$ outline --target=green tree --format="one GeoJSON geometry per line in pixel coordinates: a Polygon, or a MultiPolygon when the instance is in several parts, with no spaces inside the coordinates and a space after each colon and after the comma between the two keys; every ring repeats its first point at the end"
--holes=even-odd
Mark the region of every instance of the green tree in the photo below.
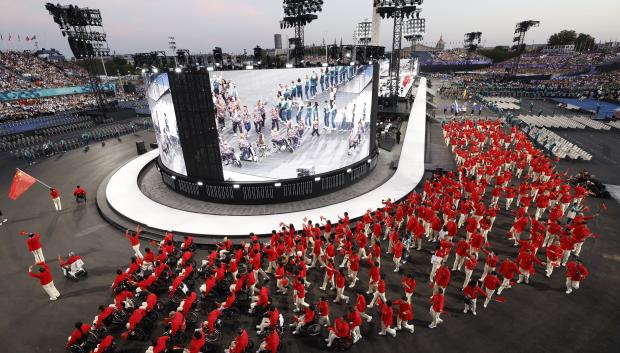
{"type": "Polygon", "coordinates": [[[590,50],[594,47],[595,43],[595,38],[588,34],[580,33],[579,34],[576,38],[574,43],[575,45],[575,49],[578,51],[585,51],[590,50]]]}
{"type": "Polygon", "coordinates": [[[550,36],[548,40],[548,44],[551,45],[569,45],[574,44],[577,37],[576,31],[572,30],[563,30],[550,36]]]}

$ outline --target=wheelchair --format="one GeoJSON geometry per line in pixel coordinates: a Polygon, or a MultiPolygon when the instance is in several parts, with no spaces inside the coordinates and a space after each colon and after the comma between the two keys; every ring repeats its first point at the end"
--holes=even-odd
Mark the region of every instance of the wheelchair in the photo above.
{"type": "Polygon", "coordinates": [[[238,154],[237,154],[233,152],[232,153],[226,154],[222,154],[222,158],[224,165],[231,165],[241,168],[242,166],[241,160],[238,154]]]}
{"type": "Polygon", "coordinates": [[[77,282],[82,277],[86,278],[88,275],[88,271],[83,267],[84,263],[80,258],[70,265],[66,266],[62,266],[63,274],[66,279],[69,279],[77,282]]]}
{"type": "Polygon", "coordinates": [[[332,346],[330,348],[334,351],[340,352],[349,350],[353,345],[353,338],[349,336],[349,337],[340,338],[336,338],[333,342],[332,346]]]}

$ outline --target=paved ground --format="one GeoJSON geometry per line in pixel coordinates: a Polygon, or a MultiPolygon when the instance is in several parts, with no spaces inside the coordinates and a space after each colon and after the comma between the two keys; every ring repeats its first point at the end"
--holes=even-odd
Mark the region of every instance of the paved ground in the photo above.
{"type": "MultiPolygon", "coordinates": [[[[76,207],[68,195],[78,182],[93,194],[101,180],[115,168],[135,155],[134,141],[142,137],[123,138],[123,143],[109,140],[105,147],[93,146],[88,153],[74,151],[31,167],[19,166],[38,178],[59,188],[65,208],[59,213],[54,212],[46,190],[36,185],[17,201],[10,201],[3,195],[0,199],[0,207],[10,221],[0,228],[4,243],[0,250],[0,278],[3,284],[3,300],[0,304],[0,339],[3,343],[3,352],[18,353],[62,352],[66,338],[76,320],[92,320],[98,305],[112,302],[108,288],[117,267],[127,265],[131,250],[128,243],[117,230],[106,224],[98,214],[92,198],[84,205],[76,207]],[[26,275],[27,268],[33,261],[21,237],[17,235],[20,230],[33,230],[42,234],[45,255],[50,260],[62,298],[56,302],[49,301],[35,280],[26,275]],[[84,256],[90,274],[87,280],[76,284],[63,279],[54,259],[59,254],[66,254],[70,249],[84,256]]],[[[580,290],[569,296],[563,293],[563,271],[557,271],[550,280],[540,275],[535,276],[529,286],[518,286],[503,293],[507,301],[503,304],[494,302],[486,309],[479,308],[478,317],[462,314],[462,298],[455,287],[463,280],[463,273],[455,274],[447,295],[445,322],[434,330],[429,329],[428,298],[430,291],[425,277],[429,270],[430,255],[426,252],[413,253],[413,262],[404,266],[404,273],[413,273],[418,282],[414,304],[416,332],[412,334],[401,332],[396,339],[377,336],[378,324],[376,320],[362,333],[368,335],[350,351],[365,353],[381,351],[409,352],[614,352],[620,343],[620,313],[617,309],[617,294],[620,290],[620,241],[616,236],[620,223],[620,205],[608,200],[608,211],[592,225],[594,232],[601,234],[601,238],[587,243],[581,256],[592,273],[580,290]]],[[[283,353],[324,351],[321,341],[287,336],[283,340],[283,353]]],[[[515,251],[502,239],[512,220],[504,213],[498,217],[491,239],[502,257],[515,251]]],[[[0,160],[0,190],[6,195],[15,166],[14,161],[0,160]]],[[[384,258],[388,284],[388,296],[392,298],[401,293],[398,276],[391,271],[393,265],[384,258]]],[[[143,353],[147,344],[122,342],[117,351],[127,353],[143,353]]],[[[290,297],[276,299],[282,308],[290,308],[290,297]]],[[[310,281],[317,282],[322,277],[322,272],[310,271],[310,281]]],[[[320,292],[313,286],[309,293],[309,300],[315,301],[320,292]]],[[[363,265],[361,280],[356,289],[361,292],[367,270],[363,265]]],[[[226,328],[223,343],[228,344],[232,328],[226,328]]],[[[333,313],[341,313],[345,306],[332,304],[333,313]]],[[[243,315],[239,324],[248,327],[250,319],[243,315]]],[[[197,256],[204,257],[206,252],[202,249],[197,256]]],[[[214,347],[213,352],[222,352],[220,347],[214,347]]],[[[430,250],[430,245],[425,243],[424,250],[430,250]]],[[[591,208],[598,209],[593,199],[591,208]]]]}

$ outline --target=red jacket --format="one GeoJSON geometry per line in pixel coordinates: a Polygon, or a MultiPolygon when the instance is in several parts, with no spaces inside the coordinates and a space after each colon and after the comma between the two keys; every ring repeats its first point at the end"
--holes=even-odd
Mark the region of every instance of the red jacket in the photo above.
{"type": "Polygon", "coordinates": [[[335,320],[334,325],[329,327],[329,330],[334,332],[334,333],[337,337],[342,338],[349,337],[350,335],[350,328],[348,323],[341,317],[340,317],[335,320]]]}
{"type": "Polygon", "coordinates": [[[197,337],[192,336],[192,339],[188,348],[189,353],[200,353],[206,341],[206,337],[205,335],[202,331],[198,331],[200,332],[200,338],[195,338],[197,337]]]}
{"type": "Polygon", "coordinates": [[[244,330],[243,330],[240,335],[235,338],[234,344],[231,350],[230,349],[230,353],[241,353],[245,350],[249,343],[248,333],[244,330]]]}
{"type": "Polygon", "coordinates": [[[93,352],[94,353],[102,353],[106,351],[113,343],[113,339],[114,339],[112,335],[107,335],[97,346],[93,352]]]}
{"type": "Polygon", "coordinates": [[[36,264],[41,267],[45,270],[43,272],[39,272],[33,273],[34,272],[29,272],[29,276],[39,279],[40,285],[43,286],[48,284],[53,281],[53,278],[51,274],[49,266],[45,263],[40,263],[36,264]]]}
{"type": "Polygon", "coordinates": [[[393,305],[398,305],[398,316],[401,320],[406,321],[414,320],[413,319],[413,310],[412,305],[405,301],[401,300],[403,299],[399,299],[395,301],[394,300],[393,305]]]}
{"type": "Polygon", "coordinates": [[[501,282],[497,277],[497,276],[490,274],[488,274],[485,278],[483,282],[483,284],[485,288],[491,290],[495,290],[500,284],[501,286],[501,282]]]}
{"type": "Polygon", "coordinates": [[[360,294],[358,294],[356,300],[356,309],[361,312],[364,312],[366,309],[367,302],[364,296],[360,294]]]}
{"type": "Polygon", "coordinates": [[[393,323],[393,308],[385,303],[381,300],[379,300],[379,303],[381,315],[381,320],[384,326],[386,327],[390,327],[393,323]]]}
{"type": "Polygon", "coordinates": [[[414,278],[408,279],[410,278],[404,277],[401,281],[402,284],[406,293],[413,293],[415,289],[416,285],[416,282],[414,278]]]}
{"type": "Polygon", "coordinates": [[[444,303],[444,295],[440,293],[437,293],[431,297],[432,308],[434,312],[441,312],[443,311],[444,303]]]}
{"type": "Polygon", "coordinates": [[[500,264],[499,273],[501,273],[504,278],[510,279],[514,278],[515,275],[518,270],[518,266],[512,261],[508,258],[505,258],[501,265],[500,264]]]}
{"type": "Polygon", "coordinates": [[[57,190],[52,188],[50,191],[50,195],[52,199],[58,198],[59,196],[59,192],[57,190]]]}
{"type": "Polygon", "coordinates": [[[581,281],[585,279],[589,274],[589,272],[585,267],[584,265],[575,261],[570,261],[566,266],[566,276],[572,280],[575,281],[581,281]]]}
{"type": "Polygon", "coordinates": [[[273,352],[271,353],[276,353],[278,349],[280,342],[280,338],[277,332],[277,330],[272,330],[274,331],[265,338],[266,345],[265,350],[273,352]]]}
{"type": "Polygon", "coordinates": [[[463,293],[465,297],[473,300],[476,299],[479,294],[485,297],[486,297],[486,292],[481,289],[478,285],[468,285],[463,289],[463,293]]]}
{"type": "Polygon", "coordinates": [[[37,250],[41,248],[40,239],[40,235],[38,234],[36,234],[32,237],[28,237],[26,241],[28,249],[31,252],[37,250]]]}
{"type": "Polygon", "coordinates": [[[89,331],[91,330],[91,326],[87,324],[82,324],[80,328],[80,329],[75,328],[71,334],[65,348],[69,348],[71,346],[75,344],[81,343],[82,341],[86,339],[87,336],[89,331]]]}
{"type": "Polygon", "coordinates": [[[435,279],[435,284],[439,286],[444,288],[447,287],[450,281],[450,277],[451,275],[450,270],[446,265],[439,267],[436,272],[435,279]]]}

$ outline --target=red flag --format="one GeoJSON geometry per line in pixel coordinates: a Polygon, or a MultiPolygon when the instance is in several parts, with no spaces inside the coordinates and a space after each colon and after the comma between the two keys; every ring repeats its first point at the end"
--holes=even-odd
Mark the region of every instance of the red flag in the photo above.
{"type": "Polygon", "coordinates": [[[605,203],[603,202],[600,207],[601,210],[607,211],[607,207],[605,203]]]}
{"type": "Polygon", "coordinates": [[[34,184],[37,180],[31,176],[21,170],[17,169],[12,182],[10,190],[8,195],[9,199],[16,200],[34,184]]]}

